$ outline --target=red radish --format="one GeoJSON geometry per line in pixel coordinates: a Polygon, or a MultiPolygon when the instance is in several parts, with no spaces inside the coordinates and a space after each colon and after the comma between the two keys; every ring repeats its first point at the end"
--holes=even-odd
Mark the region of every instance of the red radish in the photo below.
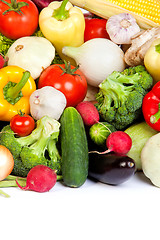
{"type": "Polygon", "coordinates": [[[132,140],[130,136],[126,133],[122,131],[114,131],[116,132],[112,132],[108,137],[106,141],[106,145],[108,149],[104,152],[100,153],[103,154],[108,153],[113,151],[114,152],[120,154],[127,154],[131,148],[132,144],[132,140]]]}
{"type": "Polygon", "coordinates": [[[0,69],[3,68],[6,61],[2,55],[0,53],[0,69]]]}
{"type": "Polygon", "coordinates": [[[43,165],[38,165],[34,167],[29,171],[29,172],[27,176],[26,185],[27,186],[23,187],[18,183],[18,179],[16,179],[16,182],[18,186],[19,187],[23,190],[32,190],[38,192],[46,192],[50,190],[56,183],[57,179],[57,175],[56,175],[55,171],[48,167],[43,165]]]}
{"type": "Polygon", "coordinates": [[[116,132],[112,132],[108,137],[106,141],[106,145],[108,149],[105,151],[104,152],[92,151],[90,152],[95,152],[99,154],[106,154],[112,152],[114,152],[118,154],[122,154],[124,155],[128,153],[132,146],[132,140],[130,136],[126,133],[122,131],[114,131],[116,132]]]}
{"type": "Polygon", "coordinates": [[[94,105],[94,104],[88,101],[82,101],[84,102],[80,102],[76,107],[77,110],[80,114],[83,120],[84,124],[88,126],[92,126],[94,124],[99,122],[99,113],[95,106],[94,105]]]}

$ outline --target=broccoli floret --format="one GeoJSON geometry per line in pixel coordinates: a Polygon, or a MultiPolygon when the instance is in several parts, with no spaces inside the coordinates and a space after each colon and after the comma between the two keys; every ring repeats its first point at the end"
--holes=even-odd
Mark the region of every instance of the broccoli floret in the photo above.
{"type": "Polygon", "coordinates": [[[13,131],[11,130],[10,125],[6,125],[2,130],[0,136],[0,144],[5,146],[5,147],[9,149],[13,156],[14,160],[14,167],[11,173],[13,175],[22,177],[26,177],[29,171],[30,170],[26,168],[22,162],[20,158],[20,154],[22,149],[22,145],[17,141],[18,139],[15,135],[13,131]]]}
{"type": "Polygon", "coordinates": [[[27,175],[30,169],[26,168],[22,162],[20,157],[18,158],[14,158],[14,167],[11,173],[11,175],[22,177],[27,177],[27,175]]]}
{"type": "Polygon", "coordinates": [[[0,34],[0,53],[5,56],[8,50],[15,40],[10,39],[5,36],[1,33],[0,34]]]}
{"type": "Polygon", "coordinates": [[[1,131],[0,136],[0,144],[5,146],[7,148],[12,152],[14,158],[18,158],[22,149],[22,147],[20,143],[18,142],[16,137],[15,136],[14,132],[11,130],[10,125],[6,125],[6,127],[5,125],[1,131]]]}
{"type": "Polygon", "coordinates": [[[60,157],[57,147],[56,149],[56,144],[58,140],[60,124],[59,122],[47,116],[45,116],[36,122],[36,127],[31,134],[25,137],[18,137],[11,129],[9,125],[5,126],[2,130],[0,136],[0,144],[6,146],[10,150],[13,155],[15,164],[13,171],[14,175],[24,177],[32,167],[41,164],[48,166],[55,170],[57,173],[61,173],[61,155],[60,157]]]}
{"type": "Polygon", "coordinates": [[[141,109],[142,105],[143,98],[148,91],[149,91],[153,84],[153,80],[150,74],[146,70],[144,66],[140,65],[133,67],[127,68],[122,72],[115,71],[108,76],[99,86],[99,91],[96,96],[97,103],[96,106],[99,112],[101,117],[106,121],[114,125],[117,130],[123,129],[125,128],[139,118],[142,113],[141,109]]]}

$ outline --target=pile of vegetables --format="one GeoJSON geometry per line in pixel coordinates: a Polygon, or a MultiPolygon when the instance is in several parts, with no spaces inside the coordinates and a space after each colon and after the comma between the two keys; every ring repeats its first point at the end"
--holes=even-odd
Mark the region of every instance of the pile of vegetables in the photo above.
{"type": "MultiPolygon", "coordinates": [[[[0,188],[7,187],[18,187],[24,190],[31,190],[39,192],[45,192],[51,190],[57,181],[69,187],[77,188],[83,185],[87,178],[107,184],[114,185],[122,184],[129,179],[138,171],[142,171],[151,181],[156,186],[160,187],[160,180],[159,176],[160,168],[159,153],[160,149],[158,144],[160,127],[160,70],[156,62],[160,53],[160,44],[159,39],[151,41],[146,50],[141,56],[141,61],[138,65],[132,58],[132,64],[128,64],[128,50],[133,50],[132,39],[141,33],[141,27],[130,13],[121,13],[104,19],[91,13],[83,13],[82,9],[76,7],[67,0],[61,1],[56,1],[6,0],[1,0],[0,5],[0,118],[1,123],[0,142],[0,188]]],[[[143,29],[143,33],[149,34],[150,30],[143,29]]],[[[8,196],[4,191],[0,190],[0,194],[8,196]]]]}

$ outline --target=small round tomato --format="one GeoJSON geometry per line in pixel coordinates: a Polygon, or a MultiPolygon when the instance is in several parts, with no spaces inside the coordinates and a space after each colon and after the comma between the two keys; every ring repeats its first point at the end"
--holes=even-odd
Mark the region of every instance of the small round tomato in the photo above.
{"type": "Polygon", "coordinates": [[[34,3],[30,0],[6,0],[4,1],[0,1],[0,32],[7,37],[11,39],[17,39],[21,37],[28,36],[32,35],[38,27],[39,15],[38,9],[34,3]]]}
{"type": "Polygon", "coordinates": [[[87,82],[85,77],[83,73],[77,68],[69,64],[65,63],[66,64],[55,64],[51,65],[44,70],[41,74],[39,78],[38,84],[38,88],[41,88],[45,86],[51,86],[62,92],[65,96],[67,101],[67,107],[70,106],[75,106],[79,103],[85,98],[87,91],[87,82]]]}
{"type": "Polygon", "coordinates": [[[21,137],[29,135],[34,129],[35,127],[35,122],[33,118],[30,115],[24,114],[25,115],[21,114],[16,114],[15,117],[14,115],[10,121],[10,126],[13,132],[17,134],[17,135],[21,137]]]}
{"type": "Polygon", "coordinates": [[[84,40],[85,42],[91,39],[96,38],[105,38],[110,39],[108,34],[106,30],[106,25],[107,21],[106,19],[90,18],[85,18],[85,23],[84,40]]]}

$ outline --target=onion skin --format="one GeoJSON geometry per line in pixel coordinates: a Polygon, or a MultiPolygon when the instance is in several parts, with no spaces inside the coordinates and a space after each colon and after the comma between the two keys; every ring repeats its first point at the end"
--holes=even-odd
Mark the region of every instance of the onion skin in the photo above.
{"type": "Polygon", "coordinates": [[[14,159],[12,154],[5,146],[1,145],[0,146],[0,181],[4,180],[12,171],[14,166],[14,159]]]}

